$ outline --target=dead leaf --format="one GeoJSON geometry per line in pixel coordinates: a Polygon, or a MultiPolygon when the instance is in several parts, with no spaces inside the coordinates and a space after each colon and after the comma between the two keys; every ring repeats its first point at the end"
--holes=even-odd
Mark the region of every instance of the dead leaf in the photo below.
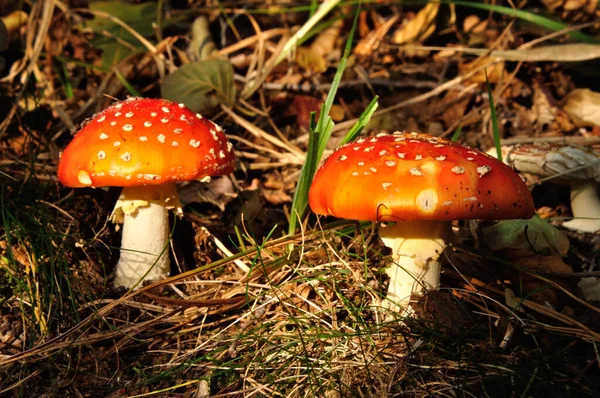
{"type": "Polygon", "coordinates": [[[207,184],[199,181],[193,181],[184,186],[178,191],[180,200],[183,206],[192,203],[209,203],[218,207],[221,211],[225,211],[225,206],[232,200],[237,197],[233,184],[230,178],[226,177],[216,177],[211,179],[207,184]]]}
{"type": "Polygon", "coordinates": [[[538,126],[537,128],[542,129],[547,133],[559,135],[574,128],[567,113],[557,106],[558,105],[554,99],[550,97],[550,94],[542,87],[540,83],[534,80],[532,85],[534,90],[533,101],[533,105],[530,114],[530,118],[531,122],[538,126]]]}
{"type": "Polygon", "coordinates": [[[296,52],[296,63],[301,67],[305,69],[310,73],[322,73],[326,71],[328,66],[327,60],[330,58],[336,48],[336,41],[340,36],[341,30],[343,27],[343,20],[338,20],[318,35],[309,47],[299,47],[296,52]]]}
{"type": "Polygon", "coordinates": [[[428,3],[424,8],[419,11],[413,19],[403,24],[399,29],[395,31],[392,39],[392,43],[400,45],[417,41],[421,42],[428,38],[435,30],[436,26],[434,22],[437,16],[441,4],[436,2],[434,3],[428,3]]]}
{"type": "Polygon", "coordinates": [[[279,205],[285,203],[291,203],[292,198],[286,191],[286,187],[281,173],[277,171],[273,171],[268,173],[264,175],[265,179],[261,186],[261,192],[266,200],[270,203],[274,205],[279,205]]]}
{"type": "Polygon", "coordinates": [[[494,59],[491,57],[483,56],[469,63],[463,63],[459,64],[459,69],[462,75],[486,65],[485,70],[482,70],[467,79],[468,82],[475,83],[486,83],[486,72],[487,74],[487,78],[490,84],[495,84],[499,82],[505,74],[504,63],[500,62],[494,63],[494,59]]]}
{"type": "Polygon", "coordinates": [[[577,127],[583,127],[600,126],[600,93],[599,93],[586,88],[572,90],[564,99],[562,103],[562,108],[571,118],[577,127]]]}

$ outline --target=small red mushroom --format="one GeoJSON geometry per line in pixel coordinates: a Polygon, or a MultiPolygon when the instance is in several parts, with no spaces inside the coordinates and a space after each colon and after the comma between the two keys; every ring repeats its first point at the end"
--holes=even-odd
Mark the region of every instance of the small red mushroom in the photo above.
{"type": "Polygon", "coordinates": [[[174,209],[181,216],[182,210],[174,182],[200,179],[210,176],[230,174],[233,170],[235,162],[232,146],[219,126],[188,109],[183,105],[160,99],[131,98],[114,104],[95,115],[85,122],[61,156],[58,168],[58,178],[63,185],[74,188],[115,186],[124,187],[111,216],[113,222],[123,222],[123,230],[121,255],[115,271],[114,286],[131,288],[146,280],[155,280],[167,277],[169,273],[168,243],[169,239],[168,209],[174,209]]]}
{"type": "Polygon", "coordinates": [[[525,184],[511,168],[489,155],[443,139],[424,134],[396,132],[392,135],[382,134],[370,139],[360,139],[337,149],[317,171],[309,193],[310,208],[317,214],[351,219],[395,222],[380,229],[380,236],[385,245],[392,249],[394,264],[387,270],[390,280],[386,304],[394,303],[405,309],[412,294],[439,288],[440,268],[439,255],[454,238],[451,227],[452,220],[473,219],[493,220],[532,217],[534,212],[533,200],[525,184]]]}

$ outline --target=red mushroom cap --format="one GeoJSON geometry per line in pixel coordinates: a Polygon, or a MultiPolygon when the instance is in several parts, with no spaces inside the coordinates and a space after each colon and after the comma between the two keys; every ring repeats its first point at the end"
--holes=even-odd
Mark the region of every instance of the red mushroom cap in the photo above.
{"type": "Polygon", "coordinates": [[[310,208],[316,213],[351,219],[388,221],[480,219],[493,219],[532,218],[534,211],[533,200],[524,182],[511,168],[489,155],[440,138],[418,133],[395,133],[391,135],[379,135],[371,139],[360,139],[337,149],[323,164],[316,173],[309,195],[310,208]]]}
{"type": "Polygon", "coordinates": [[[208,176],[229,174],[233,171],[235,163],[232,146],[219,126],[179,104],[160,99],[131,98],[114,104],[95,115],[84,124],[62,154],[58,168],[58,178],[63,185],[70,187],[80,187],[156,185],[172,181],[184,181],[198,179],[208,176]]]}

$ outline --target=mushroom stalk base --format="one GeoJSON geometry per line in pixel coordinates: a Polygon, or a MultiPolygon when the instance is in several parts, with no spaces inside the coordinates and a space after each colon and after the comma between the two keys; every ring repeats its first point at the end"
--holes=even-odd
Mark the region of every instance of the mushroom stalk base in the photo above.
{"type": "Polygon", "coordinates": [[[600,201],[598,197],[598,192],[599,184],[593,180],[582,180],[580,181],[574,180],[570,183],[571,189],[571,207],[574,218],[562,224],[565,228],[587,232],[596,232],[600,230],[600,201]]]}
{"type": "Polygon", "coordinates": [[[168,208],[181,209],[174,184],[159,185],[135,187],[125,187],[113,212],[113,222],[123,222],[122,243],[120,258],[116,267],[114,283],[115,287],[124,287],[128,289],[135,287],[141,287],[144,281],[164,279],[169,276],[170,269],[169,254],[169,227],[168,208]]]}
{"type": "Polygon", "coordinates": [[[441,266],[438,258],[448,244],[454,241],[451,222],[443,221],[413,221],[411,222],[400,222],[380,229],[379,235],[385,245],[392,249],[393,264],[385,271],[390,279],[386,299],[382,302],[383,306],[393,310],[402,310],[407,308],[412,294],[422,294],[425,290],[438,290],[440,282],[440,272],[441,266]]]}

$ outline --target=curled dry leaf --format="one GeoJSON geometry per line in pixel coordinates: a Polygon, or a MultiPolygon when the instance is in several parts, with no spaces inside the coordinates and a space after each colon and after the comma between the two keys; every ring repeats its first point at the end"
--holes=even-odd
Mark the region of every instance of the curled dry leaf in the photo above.
{"type": "Polygon", "coordinates": [[[342,20],[338,20],[318,35],[309,47],[301,47],[297,49],[296,56],[296,63],[301,67],[314,73],[320,73],[325,72],[328,66],[327,60],[330,58],[336,48],[336,43],[340,35],[344,24],[342,20]]]}
{"type": "Polygon", "coordinates": [[[577,127],[585,127],[600,126],[600,93],[599,93],[586,88],[584,89],[576,89],[570,92],[564,99],[562,103],[562,108],[571,118],[571,119],[577,127]]]}
{"type": "Polygon", "coordinates": [[[486,72],[489,83],[494,84],[498,83],[502,78],[505,73],[504,62],[494,62],[498,59],[486,56],[482,56],[469,63],[460,64],[459,67],[461,74],[465,74],[478,68],[482,69],[469,78],[467,81],[473,83],[486,83],[486,72]],[[485,67],[485,69],[481,67],[485,67]]]}
{"type": "Polygon", "coordinates": [[[403,24],[399,29],[395,31],[392,39],[392,43],[400,45],[418,41],[421,42],[428,38],[435,30],[436,26],[434,22],[437,16],[440,7],[440,3],[428,3],[424,8],[419,11],[413,19],[403,24]]]}

